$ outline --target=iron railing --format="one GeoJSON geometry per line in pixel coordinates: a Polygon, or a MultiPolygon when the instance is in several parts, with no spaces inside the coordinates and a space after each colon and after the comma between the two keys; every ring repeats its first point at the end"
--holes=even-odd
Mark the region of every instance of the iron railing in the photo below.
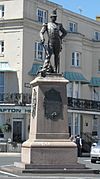
{"type": "Polygon", "coordinates": [[[31,94],[27,93],[0,93],[0,105],[2,103],[9,104],[13,104],[13,103],[17,105],[24,105],[32,103],[31,102],[31,94]]]}
{"type": "Polygon", "coordinates": [[[76,98],[68,97],[68,109],[78,110],[82,110],[87,111],[88,110],[89,111],[93,110],[94,111],[100,111],[100,101],[89,100],[85,99],[80,99],[76,98]]]}

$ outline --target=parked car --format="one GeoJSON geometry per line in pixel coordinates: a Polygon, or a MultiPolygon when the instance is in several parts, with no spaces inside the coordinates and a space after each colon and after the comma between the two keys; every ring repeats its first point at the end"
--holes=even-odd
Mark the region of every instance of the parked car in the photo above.
{"type": "Polygon", "coordinates": [[[92,144],[90,153],[91,163],[96,163],[96,161],[100,161],[100,141],[96,142],[98,143],[94,143],[92,144]]]}

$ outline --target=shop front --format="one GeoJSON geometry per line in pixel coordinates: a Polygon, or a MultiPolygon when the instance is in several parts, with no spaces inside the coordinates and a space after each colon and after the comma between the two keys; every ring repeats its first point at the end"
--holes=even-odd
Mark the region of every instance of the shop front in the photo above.
{"type": "Polygon", "coordinates": [[[28,129],[30,118],[30,114],[31,108],[30,110],[30,105],[26,106],[7,105],[0,105],[0,131],[1,135],[3,132],[4,136],[4,140],[8,140],[14,142],[16,142],[20,143],[28,139],[28,134],[29,130],[28,129]]]}

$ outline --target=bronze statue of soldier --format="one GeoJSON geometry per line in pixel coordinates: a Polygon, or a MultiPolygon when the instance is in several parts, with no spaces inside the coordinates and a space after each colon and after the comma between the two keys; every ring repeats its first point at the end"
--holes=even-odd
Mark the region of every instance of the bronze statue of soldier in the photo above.
{"type": "Polygon", "coordinates": [[[57,17],[57,14],[56,9],[55,9],[50,16],[51,21],[47,23],[43,24],[42,28],[40,32],[40,36],[41,42],[45,50],[46,56],[46,58],[43,65],[42,71],[57,73],[59,73],[60,67],[60,53],[62,49],[62,39],[66,36],[67,32],[64,28],[62,24],[61,23],[57,23],[56,21],[57,17]],[[44,35],[46,31],[47,32],[48,38],[48,43],[47,47],[44,45],[45,41],[44,35]],[[54,67],[52,67],[50,60],[52,55],[54,55],[54,67]]]}

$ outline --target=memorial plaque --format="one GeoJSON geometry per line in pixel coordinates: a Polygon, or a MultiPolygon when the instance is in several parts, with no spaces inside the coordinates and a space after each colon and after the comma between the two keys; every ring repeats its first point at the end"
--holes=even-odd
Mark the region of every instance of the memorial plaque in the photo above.
{"type": "Polygon", "coordinates": [[[62,101],[61,97],[60,92],[59,92],[52,88],[53,89],[49,89],[51,90],[45,92],[44,103],[44,109],[45,117],[48,119],[54,120],[63,119],[62,111],[63,105],[62,106],[62,101]]]}

